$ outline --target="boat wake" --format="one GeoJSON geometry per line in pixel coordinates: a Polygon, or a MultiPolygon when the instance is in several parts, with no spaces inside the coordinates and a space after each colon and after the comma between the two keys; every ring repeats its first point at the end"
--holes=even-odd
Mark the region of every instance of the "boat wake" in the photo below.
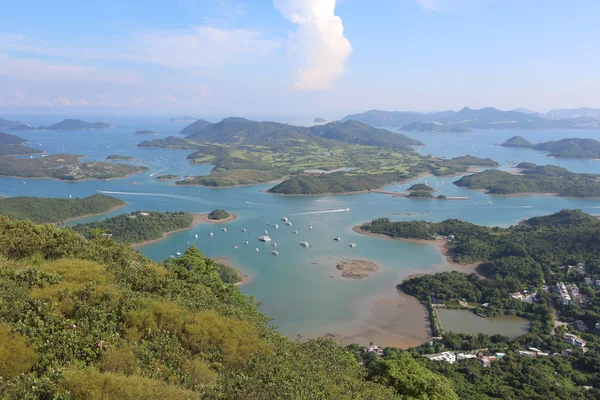
{"type": "Polygon", "coordinates": [[[251,205],[266,206],[271,206],[271,207],[274,205],[269,205],[265,204],[257,203],[246,201],[245,202],[245,203],[251,205]]]}
{"type": "Polygon", "coordinates": [[[158,174],[167,170],[167,168],[165,168],[163,169],[158,171],[151,174],[149,175],[152,177],[158,174]]]}
{"type": "Polygon", "coordinates": [[[346,212],[350,211],[349,207],[344,209],[327,210],[319,211],[315,211],[299,213],[291,214],[289,215],[296,215],[294,216],[302,215],[321,214],[331,213],[346,212]]]}
{"type": "Polygon", "coordinates": [[[205,204],[211,204],[210,202],[202,199],[189,196],[178,195],[174,194],[160,193],[133,192],[106,191],[101,190],[96,191],[99,193],[113,195],[124,195],[137,196],[158,197],[162,197],[176,199],[181,200],[185,200],[197,202],[205,204]]]}

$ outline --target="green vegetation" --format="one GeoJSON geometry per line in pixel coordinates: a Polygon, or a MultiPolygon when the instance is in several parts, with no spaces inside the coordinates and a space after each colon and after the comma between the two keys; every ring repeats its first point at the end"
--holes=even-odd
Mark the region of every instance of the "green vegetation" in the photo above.
{"type": "Polygon", "coordinates": [[[579,197],[600,197],[600,182],[597,175],[570,172],[563,168],[555,166],[540,166],[530,163],[521,163],[517,167],[522,169],[522,173],[518,176],[507,172],[495,170],[488,170],[463,177],[454,183],[459,186],[474,189],[486,189],[489,194],[510,194],[533,193],[555,193],[562,196],[579,197]]]}
{"type": "Polygon", "coordinates": [[[427,185],[422,183],[417,183],[419,184],[413,184],[409,189],[408,187],[407,191],[428,191],[433,192],[436,190],[427,185]]]}
{"type": "Polygon", "coordinates": [[[247,170],[224,171],[211,172],[208,176],[188,177],[185,180],[176,182],[177,185],[200,185],[210,187],[228,187],[246,185],[252,185],[276,180],[281,178],[283,176],[277,172],[267,171],[247,170]]]}
{"type": "Polygon", "coordinates": [[[37,149],[33,149],[25,146],[12,144],[0,144],[0,156],[14,156],[31,155],[40,154],[44,151],[37,149]]]}
{"type": "Polygon", "coordinates": [[[130,156],[118,155],[110,155],[106,157],[106,160],[121,161],[129,161],[134,160],[134,157],[130,156]]]}
{"type": "Polygon", "coordinates": [[[391,173],[383,174],[366,174],[360,175],[356,174],[334,173],[329,174],[313,175],[297,175],[289,178],[268,190],[269,193],[279,194],[308,195],[321,195],[331,193],[344,193],[365,191],[379,188],[389,183],[398,181],[405,179],[404,175],[391,173]]]}
{"type": "Polygon", "coordinates": [[[164,139],[155,139],[144,141],[138,144],[138,147],[145,148],[162,148],[185,149],[192,149],[198,146],[190,141],[182,138],[173,136],[170,136],[164,139]]]}
{"type": "Polygon", "coordinates": [[[0,214],[20,220],[27,219],[37,223],[57,223],[70,219],[82,217],[88,215],[105,213],[125,205],[126,203],[116,198],[100,194],[96,194],[86,198],[51,198],[29,197],[9,197],[0,199],[0,214]]]}
{"type": "Polygon", "coordinates": [[[98,235],[87,241],[73,230],[0,218],[0,323],[7,327],[0,330],[0,354],[11,355],[0,359],[0,398],[17,399],[117,398],[126,400],[163,398],[176,399],[373,399],[456,399],[451,383],[441,376],[428,371],[416,360],[404,356],[380,363],[367,374],[351,352],[326,339],[292,341],[282,336],[268,324],[268,318],[259,312],[255,300],[240,293],[234,285],[223,283],[213,262],[192,246],[181,258],[156,263],[131,250],[128,245],[98,235]]]}
{"type": "Polygon", "coordinates": [[[92,238],[98,230],[118,241],[131,244],[157,239],[170,232],[191,227],[194,218],[191,214],[183,212],[168,212],[164,213],[158,212],[146,212],[138,211],[133,213],[116,216],[105,220],[76,225],[72,228],[87,238],[92,238]]]}
{"type": "Polygon", "coordinates": [[[486,159],[476,157],[469,155],[457,157],[451,159],[450,161],[454,163],[462,165],[475,166],[486,166],[495,167],[500,165],[499,163],[489,158],[484,158],[486,159]]]}
{"type": "Polygon", "coordinates": [[[53,178],[62,180],[73,181],[92,179],[112,179],[119,178],[136,173],[148,170],[150,170],[146,167],[106,163],[107,162],[79,162],[80,156],[68,154],[53,154],[43,157],[28,159],[22,159],[10,157],[0,157],[0,176],[10,176],[28,178],[53,178]]]}
{"type": "Polygon", "coordinates": [[[102,122],[97,122],[91,123],[80,120],[74,119],[66,119],[51,126],[45,127],[43,126],[39,129],[54,130],[101,130],[114,128],[110,124],[102,122]]]}
{"type": "Polygon", "coordinates": [[[514,136],[501,145],[501,146],[510,147],[518,147],[529,148],[533,147],[533,144],[527,140],[520,136],[514,136]]]}
{"type": "Polygon", "coordinates": [[[418,198],[427,199],[434,198],[433,194],[432,194],[428,191],[412,191],[409,195],[408,197],[413,198],[418,198]]]}
{"type": "Polygon", "coordinates": [[[212,212],[208,214],[208,219],[213,220],[221,220],[230,218],[230,214],[224,210],[221,209],[217,209],[212,211],[212,212]]]}
{"type": "Polygon", "coordinates": [[[416,122],[404,126],[400,129],[403,131],[410,132],[444,132],[461,133],[472,132],[473,130],[469,128],[459,125],[446,125],[434,122],[416,122]]]}
{"type": "Polygon", "coordinates": [[[167,174],[163,175],[159,175],[155,176],[154,180],[175,180],[180,178],[180,175],[170,174],[167,174]]]}
{"type": "Polygon", "coordinates": [[[4,132],[0,132],[0,145],[20,145],[24,144],[28,141],[27,140],[18,136],[10,134],[4,132]]]}
{"type": "Polygon", "coordinates": [[[149,130],[139,130],[134,133],[136,135],[155,135],[156,133],[155,131],[149,130]]]}
{"type": "MultiPolygon", "coordinates": [[[[203,129],[212,125],[211,123],[203,119],[199,119],[197,120],[180,131],[180,134],[189,135],[195,134],[203,129]]],[[[181,120],[177,122],[183,122],[183,120],[181,120]]],[[[192,121],[195,119],[191,119],[192,121]]]]}

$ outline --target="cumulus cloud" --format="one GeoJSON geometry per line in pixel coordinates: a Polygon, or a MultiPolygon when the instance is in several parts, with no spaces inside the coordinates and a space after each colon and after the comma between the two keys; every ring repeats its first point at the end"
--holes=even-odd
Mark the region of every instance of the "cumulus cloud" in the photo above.
{"type": "Polygon", "coordinates": [[[290,51],[297,64],[296,79],[293,86],[299,89],[319,90],[332,88],[332,83],[344,73],[345,64],[352,51],[352,46],[344,34],[343,24],[341,19],[334,14],[336,0],[274,0],[274,5],[286,19],[299,26],[297,30],[292,36],[290,51]]]}

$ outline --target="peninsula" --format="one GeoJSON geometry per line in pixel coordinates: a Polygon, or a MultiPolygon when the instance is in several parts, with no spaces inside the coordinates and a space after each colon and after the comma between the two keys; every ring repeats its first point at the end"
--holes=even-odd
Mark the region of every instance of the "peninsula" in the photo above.
{"type": "Polygon", "coordinates": [[[24,146],[27,142],[27,140],[18,136],[10,134],[4,132],[0,132],[0,156],[15,156],[30,155],[41,154],[44,152],[38,149],[34,149],[24,146]]]}
{"type": "Polygon", "coordinates": [[[570,158],[589,159],[600,159],[600,142],[596,140],[592,139],[568,138],[557,141],[550,141],[537,144],[533,144],[520,136],[514,136],[501,145],[507,147],[515,147],[530,148],[536,150],[549,152],[548,157],[570,158]]]}
{"type": "Polygon", "coordinates": [[[108,123],[102,122],[95,122],[91,123],[76,119],[66,119],[62,121],[50,126],[40,126],[40,129],[49,130],[102,130],[111,129],[114,127],[108,123]]]}

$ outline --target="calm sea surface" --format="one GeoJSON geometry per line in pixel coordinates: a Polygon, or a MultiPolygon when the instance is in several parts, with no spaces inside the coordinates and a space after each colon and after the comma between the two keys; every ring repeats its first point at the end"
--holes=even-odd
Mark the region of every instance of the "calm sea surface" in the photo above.
{"type": "MultiPolygon", "coordinates": [[[[499,197],[459,188],[451,183],[460,177],[441,179],[429,177],[386,188],[401,191],[413,183],[426,181],[437,189],[437,194],[470,197],[465,201],[413,200],[372,193],[318,197],[283,197],[263,193],[271,184],[229,189],[212,189],[200,187],[178,187],[169,182],[153,180],[153,174],[203,175],[210,173],[210,165],[189,166],[184,157],[191,152],[136,148],[135,144],[143,140],[176,134],[185,124],[171,123],[164,119],[115,117],[113,124],[118,127],[109,131],[55,132],[50,131],[16,132],[30,141],[30,145],[50,153],[64,152],[87,156],[89,160],[103,160],[110,154],[128,155],[145,161],[152,171],[120,180],[71,183],[49,180],[0,178],[0,196],[85,197],[101,191],[128,202],[128,206],[111,215],[137,210],[207,212],[219,207],[238,214],[241,218],[228,224],[226,234],[218,226],[202,224],[191,230],[169,236],[165,241],[142,248],[144,255],[160,260],[188,247],[188,242],[197,246],[209,257],[224,256],[250,276],[250,282],[240,288],[244,293],[254,296],[262,303],[261,310],[273,318],[284,334],[308,336],[340,331],[355,319],[360,300],[385,291],[410,274],[439,270],[446,261],[433,247],[363,236],[352,232],[352,227],[377,217],[388,217],[394,220],[420,219],[438,221],[448,218],[457,218],[484,225],[510,226],[522,219],[554,212],[564,208],[579,208],[590,213],[600,213],[600,201],[542,196],[499,197]],[[354,258],[375,261],[382,269],[367,279],[358,281],[341,279],[334,265],[342,258],[354,258]],[[256,240],[266,230],[278,246],[279,258],[270,254],[274,247],[256,240]],[[158,132],[156,136],[134,136],[133,131],[149,128],[158,132]],[[285,215],[294,225],[286,226],[279,219],[285,215]],[[309,241],[310,248],[299,247],[299,241],[309,241]],[[358,244],[356,248],[349,248],[350,241],[358,244]],[[272,227],[275,222],[281,225],[277,231],[272,227]],[[339,242],[332,240],[336,236],[343,238],[339,242]],[[249,245],[241,244],[248,239],[249,245]]],[[[600,173],[600,162],[548,158],[544,153],[526,149],[513,149],[496,146],[514,135],[520,135],[534,143],[554,139],[577,137],[600,139],[600,131],[579,130],[505,131],[495,130],[470,133],[414,133],[410,135],[428,145],[418,150],[422,154],[451,157],[469,154],[480,157],[488,157],[503,163],[528,161],[540,164],[554,164],[579,172],[600,173]]],[[[40,119],[39,124],[54,122],[40,119]]]]}

